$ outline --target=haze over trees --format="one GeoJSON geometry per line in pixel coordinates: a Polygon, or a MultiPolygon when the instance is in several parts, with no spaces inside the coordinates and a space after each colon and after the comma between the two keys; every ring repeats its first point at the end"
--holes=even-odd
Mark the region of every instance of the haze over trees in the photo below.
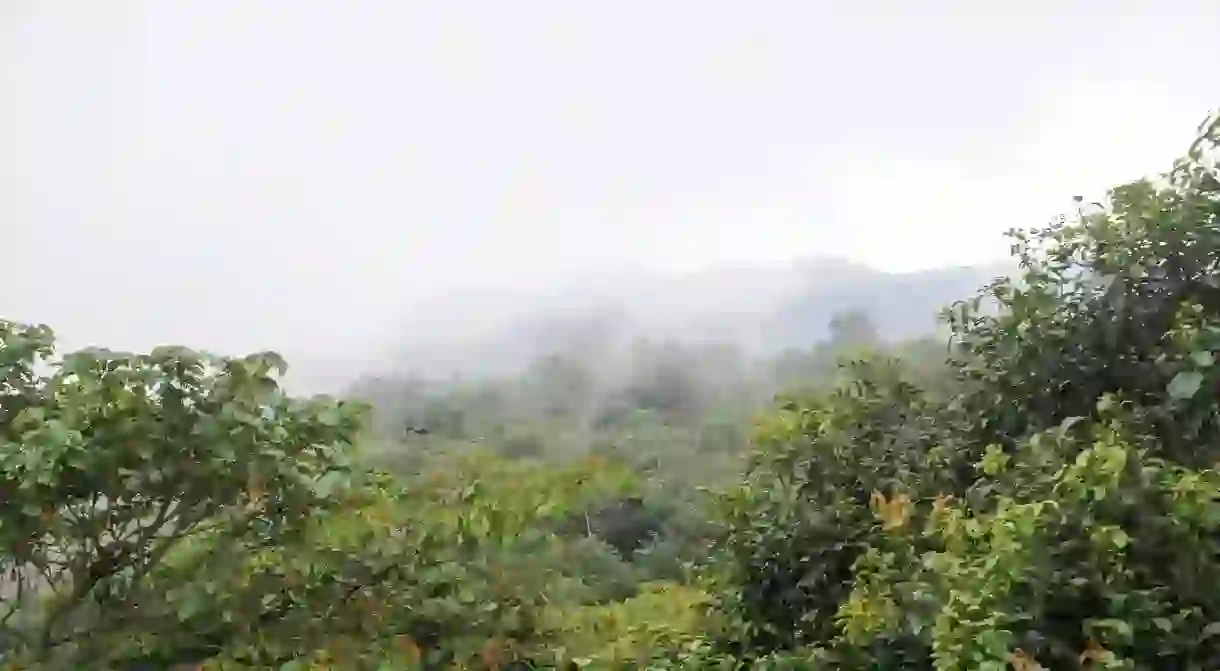
{"type": "Polygon", "coordinates": [[[890,311],[856,301],[826,303],[816,292],[797,301],[830,308],[822,332],[798,349],[784,335],[765,346],[678,338],[610,337],[593,326],[497,375],[442,377],[396,371],[362,381],[345,399],[288,397],[276,383],[285,363],[272,353],[230,359],[173,346],[138,355],[96,349],[60,355],[48,327],[0,321],[0,665],[7,669],[445,669],[1068,669],[1211,669],[1220,663],[1220,439],[1220,170],[1220,118],[1212,116],[1184,158],[1159,178],[1116,186],[1106,201],[1060,223],[1012,233],[1017,277],[997,277],[945,310],[945,337],[897,328],[890,311]]]}
{"type": "Polygon", "coordinates": [[[830,338],[830,322],[841,314],[864,313],[884,340],[892,342],[925,336],[937,329],[937,311],[998,276],[1010,276],[1017,270],[1013,263],[892,274],[832,259],[809,259],[789,264],[717,266],[695,273],[596,274],[581,281],[561,283],[545,292],[480,291],[450,294],[417,305],[396,354],[371,373],[384,376],[387,371],[438,378],[518,372],[539,358],[557,354],[590,359],[605,349],[629,348],[636,341],[675,341],[686,344],[732,346],[751,357],[773,356],[789,349],[805,350],[830,338]]]}

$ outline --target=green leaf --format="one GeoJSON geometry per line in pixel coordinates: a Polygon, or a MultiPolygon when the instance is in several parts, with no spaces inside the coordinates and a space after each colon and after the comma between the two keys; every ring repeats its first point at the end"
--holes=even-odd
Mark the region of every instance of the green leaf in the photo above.
{"type": "Polygon", "coordinates": [[[1107,629],[1114,632],[1125,641],[1130,641],[1134,634],[1131,624],[1123,620],[1113,618],[1094,620],[1093,626],[1099,628],[1107,629]]]}
{"type": "Polygon", "coordinates": [[[1198,391],[1202,384],[1204,378],[1202,373],[1195,371],[1182,371],[1176,375],[1168,385],[1166,390],[1170,397],[1177,400],[1184,400],[1193,397],[1198,391]]]}
{"type": "Polygon", "coordinates": [[[314,493],[321,498],[329,498],[346,485],[346,474],[341,471],[330,471],[317,480],[313,486],[314,493]]]}
{"type": "Polygon", "coordinates": [[[183,602],[178,605],[178,616],[183,619],[188,619],[202,611],[204,606],[202,595],[192,591],[187,593],[183,602]]]}
{"type": "Polygon", "coordinates": [[[333,406],[329,406],[320,411],[317,416],[318,421],[325,426],[332,427],[338,426],[341,422],[343,418],[340,409],[333,406]]]}

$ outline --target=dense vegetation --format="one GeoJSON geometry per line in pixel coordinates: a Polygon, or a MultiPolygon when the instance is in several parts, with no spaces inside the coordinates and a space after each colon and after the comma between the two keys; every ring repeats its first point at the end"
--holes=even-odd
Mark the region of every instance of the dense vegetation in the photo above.
{"type": "Polygon", "coordinates": [[[172,347],[141,355],[92,350],[56,357],[50,329],[0,321],[0,545],[4,555],[0,633],[4,668],[408,669],[617,668],[664,669],[1208,669],[1220,667],[1220,436],[1220,189],[1216,161],[1220,120],[1212,118],[1186,156],[1161,178],[1123,185],[1073,220],[1012,234],[1022,275],[998,280],[946,311],[949,342],[886,343],[860,314],[844,313],[818,348],[760,362],[725,348],[642,342],[620,357],[548,357],[519,376],[474,381],[366,380],[345,400],[288,398],[274,381],[284,363],[271,353],[230,359],[172,347]]]}

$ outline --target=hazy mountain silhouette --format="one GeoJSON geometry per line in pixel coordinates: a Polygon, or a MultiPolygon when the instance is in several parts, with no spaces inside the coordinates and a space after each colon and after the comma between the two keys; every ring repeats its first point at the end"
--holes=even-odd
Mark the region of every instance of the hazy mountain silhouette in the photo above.
{"type": "Polygon", "coordinates": [[[1012,272],[1007,265],[969,266],[908,273],[889,273],[834,259],[808,259],[788,265],[742,265],[717,267],[693,273],[669,275],[646,271],[596,274],[534,292],[490,289],[443,295],[422,303],[413,310],[390,367],[401,372],[411,371],[430,376],[497,374],[511,371],[540,356],[557,353],[589,357],[640,338],[699,343],[730,343],[756,354],[774,353],[787,348],[807,348],[826,337],[829,321],[835,314],[856,309],[869,315],[886,339],[902,339],[934,332],[938,310],[970,295],[994,278],[1012,272]]]}

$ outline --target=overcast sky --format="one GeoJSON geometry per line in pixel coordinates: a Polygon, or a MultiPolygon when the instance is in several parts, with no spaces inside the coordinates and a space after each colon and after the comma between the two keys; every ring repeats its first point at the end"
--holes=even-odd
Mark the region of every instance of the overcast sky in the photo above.
{"type": "Polygon", "coordinates": [[[1214,0],[958,2],[619,0],[612,2],[337,0],[0,0],[0,317],[53,324],[72,342],[139,348],[169,340],[227,350],[273,347],[291,353],[348,350],[402,315],[411,299],[469,285],[536,285],[583,271],[635,266],[678,271],[718,264],[836,255],[893,271],[995,260],[1006,252],[1003,229],[1041,223],[1065,208],[1074,193],[1096,196],[1114,182],[1163,168],[1186,147],[1199,120],[1220,101],[1220,3],[1214,0]]]}

